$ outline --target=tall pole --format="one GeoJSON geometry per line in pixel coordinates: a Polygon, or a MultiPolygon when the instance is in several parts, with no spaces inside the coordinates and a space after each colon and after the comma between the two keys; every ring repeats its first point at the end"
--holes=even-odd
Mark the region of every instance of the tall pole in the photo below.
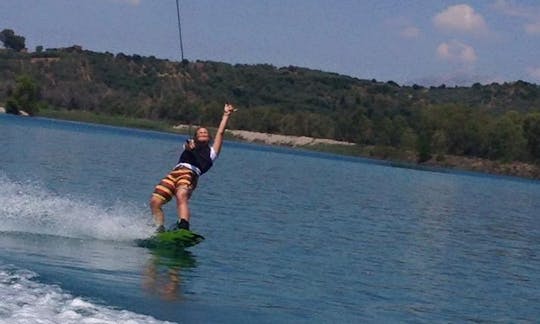
{"type": "Polygon", "coordinates": [[[181,28],[180,11],[179,4],[179,0],[176,0],[177,14],[178,26],[179,36],[180,48],[181,52],[181,56],[182,62],[184,59],[183,46],[181,28]]]}

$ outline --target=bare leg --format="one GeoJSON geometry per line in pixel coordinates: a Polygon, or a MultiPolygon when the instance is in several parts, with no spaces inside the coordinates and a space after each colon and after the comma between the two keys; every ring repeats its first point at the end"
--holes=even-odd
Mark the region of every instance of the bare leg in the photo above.
{"type": "Polygon", "coordinates": [[[189,222],[190,216],[190,212],[188,202],[191,195],[190,191],[188,189],[180,188],[177,191],[176,195],[177,201],[177,210],[179,222],[182,218],[183,219],[189,222]]]}
{"type": "Polygon", "coordinates": [[[159,227],[159,226],[164,225],[164,214],[162,208],[162,207],[165,202],[161,199],[154,196],[153,195],[150,201],[150,206],[152,214],[153,215],[155,224],[159,227]]]}

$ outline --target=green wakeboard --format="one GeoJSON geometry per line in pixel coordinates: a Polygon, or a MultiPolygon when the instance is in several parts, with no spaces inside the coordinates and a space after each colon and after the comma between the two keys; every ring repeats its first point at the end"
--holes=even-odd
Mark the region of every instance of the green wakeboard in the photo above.
{"type": "Polygon", "coordinates": [[[141,247],[152,248],[162,248],[181,249],[193,246],[203,241],[204,237],[191,231],[184,229],[167,231],[155,234],[149,238],[136,240],[137,245],[141,247]]]}

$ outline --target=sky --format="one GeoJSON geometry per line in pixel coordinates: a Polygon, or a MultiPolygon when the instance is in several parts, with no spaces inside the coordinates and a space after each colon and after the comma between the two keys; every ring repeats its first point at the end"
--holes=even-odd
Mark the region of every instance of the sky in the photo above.
{"type": "MultiPolygon", "coordinates": [[[[238,64],[269,64],[279,67],[290,65],[338,73],[363,79],[390,80],[406,85],[418,84],[427,86],[446,84],[447,86],[511,82],[519,80],[540,84],[540,0],[467,0],[461,1],[425,0],[180,0],[180,8],[184,57],[190,61],[207,60],[238,64]]],[[[46,48],[65,47],[77,45],[92,51],[144,55],[177,61],[181,60],[175,0],[0,0],[0,30],[8,28],[25,37],[27,48],[33,52],[38,44],[46,48]]]]}

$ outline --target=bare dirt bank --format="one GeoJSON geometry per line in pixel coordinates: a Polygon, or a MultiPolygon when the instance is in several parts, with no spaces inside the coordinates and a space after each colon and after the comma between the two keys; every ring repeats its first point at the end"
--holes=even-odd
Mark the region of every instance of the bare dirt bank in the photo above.
{"type": "MultiPolygon", "coordinates": [[[[296,136],[273,134],[241,130],[227,130],[227,133],[238,139],[250,142],[260,143],[270,145],[278,145],[296,147],[301,147],[320,144],[339,145],[351,146],[356,144],[348,142],[338,141],[330,139],[325,139],[302,136],[296,136]]],[[[182,131],[192,131],[199,126],[194,125],[190,126],[181,124],[173,127],[174,129],[182,131]]]]}
{"type": "Polygon", "coordinates": [[[283,145],[295,147],[304,146],[323,144],[338,145],[356,145],[353,143],[345,142],[328,139],[324,139],[302,136],[292,136],[271,134],[238,130],[231,130],[228,132],[234,136],[234,137],[251,142],[257,142],[272,145],[283,145]]]}

